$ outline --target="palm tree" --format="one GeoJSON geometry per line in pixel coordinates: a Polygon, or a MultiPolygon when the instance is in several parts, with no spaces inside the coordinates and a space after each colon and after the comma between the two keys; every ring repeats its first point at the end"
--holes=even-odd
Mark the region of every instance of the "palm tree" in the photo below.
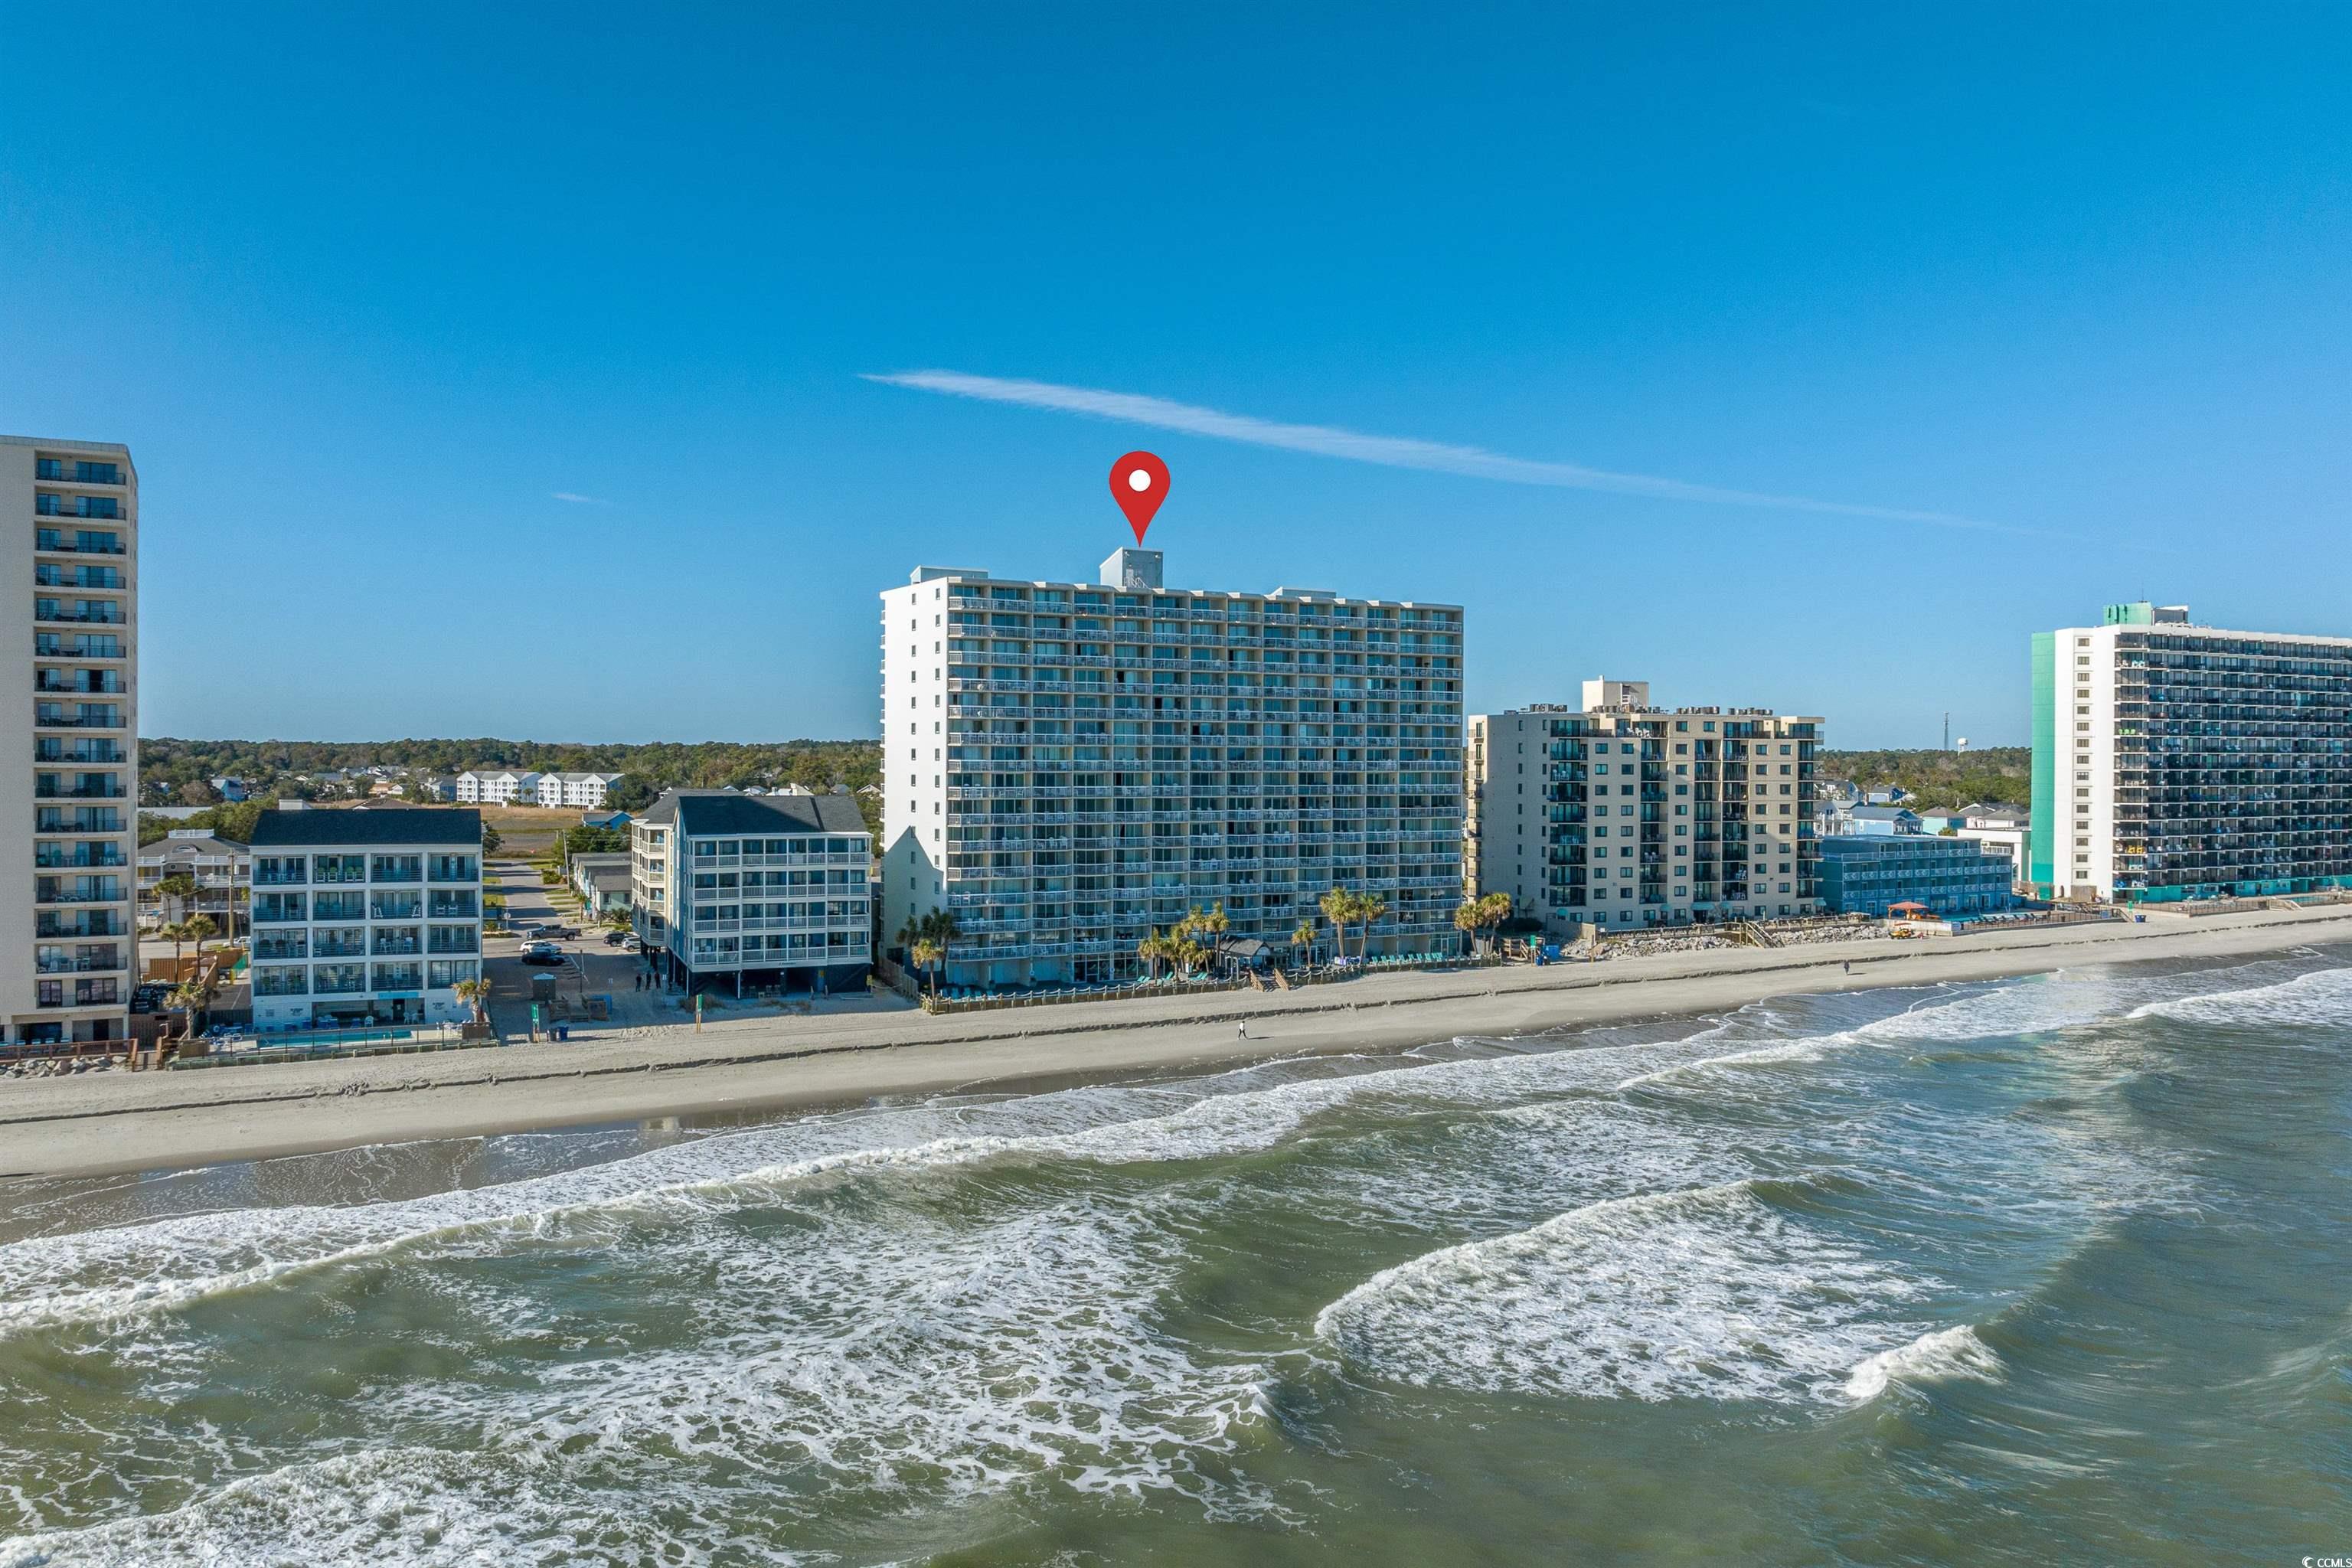
{"type": "Polygon", "coordinates": [[[1320,897],[1318,906],[1323,915],[1333,925],[1335,935],[1335,959],[1343,963],[1346,957],[1346,938],[1348,925],[1354,920],[1360,896],[1345,889],[1334,887],[1320,897]]]}
{"type": "Polygon", "coordinates": [[[192,1038],[195,1029],[198,1013],[207,1007],[214,995],[215,987],[207,981],[192,978],[179,981],[169,994],[167,1004],[170,1008],[183,1015],[184,1022],[180,1038],[183,1043],[192,1038]]]}
{"type": "Polygon", "coordinates": [[[208,914],[197,913],[189,917],[183,924],[188,938],[195,943],[195,955],[201,967],[204,956],[205,942],[219,932],[219,924],[208,914]]]}
{"type": "Polygon", "coordinates": [[[943,971],[952,942],[962,934],[958,918],[951,910],[936,909],[924,915],[915,931],[919,944],[927,947],[929,954],[928,960],[918,960],[919,965],[926,963],[943,971]]]}
{"type": "Polygon", "coordinates": [[[180,981],[180,963],[182,948],[190,932],[184,921],[173,921],[159,927],[156,933],[159,939],[170,941],[173,947],[172,977],[174,984],[180,981]]]}
{"type": "Polygon", "coordinates": [[[1471,937],[1475,945],[1510,914],[1512,906],[1510,894],[1494,893],[1464,901],[1454,912],[1454,922],[1457,930],[1471,937]]]}
{"type": "Polygon", "coordinates": [[[1356,894],[1354,908],[1355,918],[1360,927],[1359,957],[1368,953],[1370,924],[1390,914],[1390,906],[1384,898],[1377,894],[1356,894]]]}
{"type": "Polygon", "coordinates": [[[1290,941],[1295,949],[1301,950],[1310,961],[1316,934],[1315,923],[1311,918],[1302,919],[1291,934],[1290,941]]]}
{"type": "Polygon", "coordinates": [[[1164,959],[1172,957],[1172,940],[1155,929],[1137,943],[1137,956],[1147,963],[1149,978],[1158,979],[1160,963],[1164,959]]]}
{"type": "Polygon", "coordinates": [[[188,872],[175,870],[159,880],[153,890],[160,902],[175,921],[185,917],[184,902],[197,893],[197,883],[188,872]]]}
{"type": "Polygon", "coordinates": [[[457,983],[453,989],[458,999],[467,1004],[473,1015],[472,1021],[477,1025],[488,1022],[487,1002],[491,993],[491,984],[488,979],[479,977],[457,983]]]}
{"type": "Polygon", "coordinates": [[[1482,924],[1486,929],[1486,941],[1489,952],[1493,950],[1500,924],[1511,917],[1514,907],[1512,897],[1507,893],[1497,892],[1487,895],[1479,901],[1486,913],[1482,924]]]}
{"type": "MultiPolygon", "coordinates": [[[[908,959],[920,974],[944,963],[946,950],[943,942],[926,936],[918,936],[908,944],[908,959]]],[[[931,995],[936,999],[938,984],[933,977],[929,987],[931,995]]]]}

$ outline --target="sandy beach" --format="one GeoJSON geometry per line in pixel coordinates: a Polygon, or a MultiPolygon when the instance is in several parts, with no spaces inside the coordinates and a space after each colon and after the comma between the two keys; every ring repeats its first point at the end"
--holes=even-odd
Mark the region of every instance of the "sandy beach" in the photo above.
{"type": "Polygon", "coordinates": [[[352,1146],[614,1121],[858,1103],[877,1097],[1155,1074],[1278,1056],[1398,1048],[1461,1034],[1508,1036],[1580,1025],[1724,1011],[1781,994],[1997,978],[2097,963],[2211,960],[2352,939],[2352,907],[1997,932],[1962,938],[1706,951],[1549,966],[1379,975],[1287,993],[1226,993],[933,1017],[912,1010],[763,1020],[490,1049],[191,1072],[113,1073],[0,1083],[0,1176],[87,1174],[184,1166],[352,1146]]]}

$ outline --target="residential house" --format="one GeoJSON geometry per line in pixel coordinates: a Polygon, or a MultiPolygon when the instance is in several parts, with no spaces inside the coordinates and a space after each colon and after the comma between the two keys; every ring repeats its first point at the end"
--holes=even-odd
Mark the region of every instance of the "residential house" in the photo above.
{"type": "Polygon", "coordinates": [[[625,851],[572,855],[570,863],[570,882],[582,900],[585,914],[593,920],[615,910],[626,911],[631,906],[632,853],[625,851]]]}
{"type": "Polygon", "coordinates": [[[222,936],[242,935],[250,869],[250,847],[207,829],[173,829],[163,838],[141,847],[137,858],[137,889],[142,916],[175,922],[199,913],[209,916],[222,936]],[[158,894],[159,885],[174,876],[185,876],[195,885],[193,894],[166,899],[158,894]]]}

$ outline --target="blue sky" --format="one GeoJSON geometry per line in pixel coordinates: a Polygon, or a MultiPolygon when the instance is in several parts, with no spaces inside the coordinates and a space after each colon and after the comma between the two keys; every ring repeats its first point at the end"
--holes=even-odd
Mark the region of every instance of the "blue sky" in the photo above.
{"type": "Polygon", "coordinates": [[[1829,714],[1832,744],[1934,745],[1942,718],[1983,744],[2026,738],[2028,632],[2091,618],[2112,598],[2183,599],[2215,624],[2351,633],[2352,13],[2336,7],[1489,9],[1447,6],[67,7],[20,1],[7,24],[21,87],[0,105],[0,430],[129,441],[143,479],[143,731],[189,736],[496,735],[622,740],[867,735],[876,722],[876,593],[919,561],[1080,577],[1128,533],[1104,487],[1110,458],[1140,445],[1168,459],[1172,494],[1152,531],[1174,585],[1313,587],[1465,604],[1472,709],[1571,697],[1585,675],[1648,678],[1661,700],[1751,703],[1829,714]],[[1725,489],[1971,520],[1977,528],[1393,467],[866,380],[928,368],[1060,385],[1725,489]]]}

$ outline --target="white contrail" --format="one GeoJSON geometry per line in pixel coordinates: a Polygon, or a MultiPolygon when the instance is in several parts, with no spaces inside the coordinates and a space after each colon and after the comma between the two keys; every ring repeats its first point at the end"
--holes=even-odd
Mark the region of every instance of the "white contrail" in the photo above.
{"type": "Polygon", "coordinates": [[[1575,489],[1654,498],[1765,508],[2026,534],[2033,531],[1943,512],[1833,501],[1714,487],[1656,477],[1606,471],[1567,463],[1522,459],[1477,448],[1410,438],[1377,436],[1330,426],[1279,423],[1146,395],[940,370],[865,374],[863,378],[877,383],[990,401],[1039,407],[1206,437],[1404,468],[1458,474],[1519,484],[1575,489]]]}

